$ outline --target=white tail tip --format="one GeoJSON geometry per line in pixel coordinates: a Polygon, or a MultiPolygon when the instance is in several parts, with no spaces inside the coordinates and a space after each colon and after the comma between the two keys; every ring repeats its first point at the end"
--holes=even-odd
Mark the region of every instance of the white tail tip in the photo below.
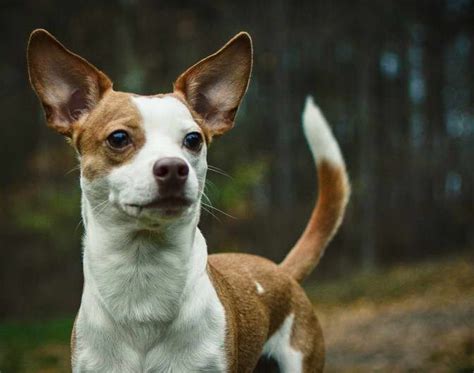
{"type": "Polygon", "coordinates": [[[343,165],[344,163],[339,147],[326,120],[319,109],[315,104],[312,96],[308,95],[306,101],[302,117],[304,132],[316,162],[326,160],[336,165],[343,165]]]}

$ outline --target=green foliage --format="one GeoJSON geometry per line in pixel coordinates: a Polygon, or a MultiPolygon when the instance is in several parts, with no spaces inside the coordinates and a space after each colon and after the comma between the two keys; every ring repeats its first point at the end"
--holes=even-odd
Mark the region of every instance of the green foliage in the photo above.
{"type": "Polygon", "coordinates": [[[62,318],[43,322],[12,322],[0,324],[0,328],[1,344],[14,345],[27,345],[32,346],[41,344],[47,342],[63,342],[69,339],[73,323],[73,319],[69,318],[62,318]]]}
{"type": "MultiPolygon", "coordinates": [[[[232,177],[222,178],[209,184],[210,187],[205,192],[214,205],[227,212],[238,213],[247,210],[251,201],[251,194],[255,187],[260,184],[268,171],[269,165],[267,161],[263,159],[259,159],[249,163],[238,163],[231,173],[232,177]]],[[[208,177],[213,178],[211,173],[208,177]]]]}
{"type": "Polygon", "coordinates": [[[13,207],[10,212],[12,218],[11,220],[16,230],[24,232],[29,235],[37,235],[42,238],[54,243],[54,247],[70,247],[71,234],[75,233],[73,227],[77,227],[80,220],[80,193],[77,187],[73,186],[65,188],[56,188],[50,184],[40,189],[28,194],[15,196],[12,202],[13,207]]]}
{"type": "Polygon", "coordinates": [[[54,227],[62,224],[65,221],[78,216],[80,205],[80,192],[76,189],[59,190],[53,187],[50,187],[33,196],[29,199],[22,198],[15,201],[15,209],[12,211],[15,223],[21,229],[42,234],[46,234],[54,227]]]}
{"type": "Polygon", "coordinates": [[[5,372],[36,372],[42,369],[52,369],[56,372],[65,372],[69,370],[69,351],[68,344],[73,323],[73,319],[69,318],[65,318],[43,322],[29,322],[27,323],[15,322],[0,324],[0,371],[5,372]]]}

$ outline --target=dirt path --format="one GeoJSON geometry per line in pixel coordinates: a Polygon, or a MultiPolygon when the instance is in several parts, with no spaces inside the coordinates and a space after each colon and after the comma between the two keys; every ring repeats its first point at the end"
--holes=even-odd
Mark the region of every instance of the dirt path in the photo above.
{"type": "Polygon", "coordinates": [[[408,300],[388,305],[378,306],[371,304],[361,304],[352,306],[339,311],[325,309],[318,312],[326,335],[327,353],[326,372],[352,372],[383,371],[397,372],[418,371],[441,372],[472,372],[474,365],[474,298],[454,303],[434,306],[419,300],[408,300]]]}
{"type": "MultiPolygon", "coordinates": [[[[402,294],[394,299],[377,300],[364,298],[343,304],[316,305],[316,311],[320,319],[325,334],[327,353],[326,372],[467,372],[472,373],[474,369],[474,267],[469,262],[463,261],[447,265],[426,278],[426,286],[408,286],[408,296],[402,294]]],[[[386,281],[391,281],[390,275],[386,281]]]]}

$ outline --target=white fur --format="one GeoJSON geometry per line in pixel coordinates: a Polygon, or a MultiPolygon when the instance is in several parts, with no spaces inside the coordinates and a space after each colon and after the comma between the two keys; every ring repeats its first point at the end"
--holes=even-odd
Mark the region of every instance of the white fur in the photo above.
{"type": "Polygon", "coordinates": [[[294,321],[294,314],[290,314],[285,320],[278,330],[271,336],[269,340],[264,344],[263,355],[274,358],[279,366],[281,371],[285,373],[297,373],[302,372],[303,357],[301,352],[294,349],[291,345],[291,341],[292,329],[294,321]]]}
{"type": "Polygon", "coordinates": [[[255,281],[256,289],[258,294],[262,294],[266,291],[265,290],[261,284],[259,282],[255,281]]]}
{"type": "Polygon", "coordinates": [[[226,366],[225,341],[225,318],[224,309],[206,271],[207,261],[207,247],[204,238],[198,228],[200,198],[206,171],[205,146],[198,156],[182,148],[182,140],[186,133],[199,129],[184,105],[173,97],[159,98],[133,98],[142,116],[146,139],[145,144],[132,161],[115,169],[105,177],[91,181],[81,178],[83,194],[82,211],[85,226],[84,249],[84,287],[81,306],[76,323],[76,351],[74,357],[74,372],[163,372],[224,371],[226,366]],[[152,174],[152,166],[157,159],[170,156],[183,158],[190,166],[190,173],[185,187],[186,195],[195,202],[178,218],[172,219],[160,216],[159,212],[147,212],[129,205],[145,203],[156,197],[158,193],[152,174]]]}
{"type": "Polygon", "coordinates": [[[302,117],[304,132],[309,145],[316,162],[326,160],[330,162],[334,165],[343,165],[344,163],[339,146],[333,135],[331,130],[326,120],[319,109],[315,104],[313,99],[311,96],[307,96],[305,106],[302,117]]]}

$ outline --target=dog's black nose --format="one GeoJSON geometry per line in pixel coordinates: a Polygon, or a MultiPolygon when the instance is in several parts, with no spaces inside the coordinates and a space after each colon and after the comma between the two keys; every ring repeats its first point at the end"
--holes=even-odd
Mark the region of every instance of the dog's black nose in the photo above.
{"type": "Polygon", "coordinates": [[[185,161],[179,158],[173,157],[163,158],[155,162],[153,166],[153,173],[156,180],[160,188],[167,188],[171,193],[173,189],[182,187],[187,179],[189,172],[189,168],[185,161]]]}

